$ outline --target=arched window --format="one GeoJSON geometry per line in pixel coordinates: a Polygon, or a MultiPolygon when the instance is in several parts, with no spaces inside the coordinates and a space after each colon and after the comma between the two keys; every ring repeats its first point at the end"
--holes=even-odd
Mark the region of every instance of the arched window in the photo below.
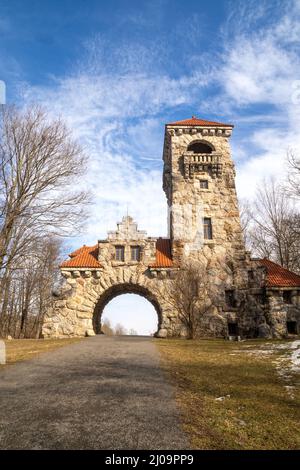
{"type": "Polygon", "coordinates": [[[199,154],[208,153],[206,154],[212,153],[213,149],[214,151],[213,147],[206,143],[197,141],[195,142],[190,143],[187,150],[192,152],[195,153],[201,153],[199,154]]]}

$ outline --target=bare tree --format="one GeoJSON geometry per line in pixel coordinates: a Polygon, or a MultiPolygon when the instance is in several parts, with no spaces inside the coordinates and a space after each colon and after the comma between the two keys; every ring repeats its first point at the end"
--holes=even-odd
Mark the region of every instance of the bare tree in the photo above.
{"type": "Polygon", "coordinates": [[[88,198],[85,192],[76,189],[76,181],[84,172],[85,158],[80,147],[74,140],[61,119],[51,120],[41,108],[35,107],[22,111],[14,107],[7,107],[2,109],[0,117],[0,332],[19,325],[19,334],[23,336],[27,335],[28,318],[29,312],[35,312],[36,320],[35,324],[37,333],[45,310],[53,271],[51,249],[55,244],[47,244],[53,237],[68,235],[78,232],[84,219],[86,205],[88,198]],[[39,289],[39,301],[36,300],[39,289]],[[39,313],[36,312],[39,303],[39,313]],[[17,318],[21,315],[19,324],[17,318]]]}
{"type": "Polygon", "coordinates": [[[123,335],[127,335],[128,333],[126,329],[122,324],[119,323],[115,325],[114,331],[115,335],[119,336],[123,335]]]}
{"type": "Polygon", "coordinates": [[[7,281],[4,285],[4,299],[10,300],[2,303],[0,331],[1,335],[5,336],[9,334],[15,337],[39,337],[44,316],[52,300],[51,290],[59,278],[58,265],[58,261],[60,257],[60,250],[61,240],[52,237],[44,240],[40,240],[32,249],[31,253],[26,256],[18,266],[18,268],[9,273],[7,281]]]}
{"type": "Polygon", "coordinates": [[[101,330],[105,335],[110,336],[114,335],[114,330],[112,326],[111,325],[110,321],[108,319],[104,319],[103,323],[102,321],[101,324],[101,330]]]}
{"type": "Polygon", "coordinates": [[[200,333],[203,316],[211,310],[215,296],[212,285],[208,278],[209,265],[205,265],[197,261],[185,260],[182,263],[181,268],[176,274],[174,279],[169,282],[168,295],[164,297],[171,307],[178,312],[178,318],[186,329],[188,338],[193,339],[200,333]]]}
{"type": "Polygon", "coordinates": [[[242,230],[244,235],[244,239],[246,247],[248,247],[250,242],[249,237],[249,232],[251,224],[252,217],[252,213],[251,206],[249,201],[245,199],[240,199],[239,202],[240,219],[241,223],[242,230]]]}
{"type": "Polygon", "coordinates": [[[291,195],[297,198],[300,198],[300,157],[295,155],[292,151],[287,152],[288,174],[288,182],[287,189],[291,195]]]}
{"type": "Polygon", "coordinates": [[[132,328],[131,328],[128,333],[129,335],[133,336],[137,336],[138,334],[136,330],[132,328]]]}
{"type": "Polygon", "coordinates": [[[300,269],[299,251],[300,249],[300,216],[294,203],[284,189],[273,180],[266,181],[258,190],[252,208],[248,208],[248,214],[249,222],[245,229],[248,246],[256,256],[270,258],[284,267],[296,271],[300,269]]]}
{"type": "Polygon", "coordinates": [[[1,112],[0,133],[0,269],[11,264],[13,259],[22,255],[29,239],[41,237],[48,233],[63,235],[69,234],[71,230],[78,227],[83,211],[83,203],[87,201],[86,193],[74,189],[76,179],[82,175],[85,159],[79,146],[71,137],[70,133],[60,119],[53,121],[49,119],[45,111],[37,107],[22,112],[13,107],[9,107],[1,112]]]}

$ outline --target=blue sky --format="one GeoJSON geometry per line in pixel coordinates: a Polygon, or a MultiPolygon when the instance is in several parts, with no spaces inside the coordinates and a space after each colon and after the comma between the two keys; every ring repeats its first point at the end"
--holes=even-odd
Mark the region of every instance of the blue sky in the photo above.
{"type": "Polygon", "coordinates": [[[68,242],[70,247],[93,243],[99,238],[103,238],[127,210],[150,235],[166,235],[166,202],[161,186],[163,132],[165,123],[196,115],[200,117],[235,123],[232,145],[233,157],[237,166],[237,190],[240,198],[253,198],[256,186],[265,178],[271,176],[282,178],[285,170],[285,157],[287,149],[299,149],[300,93],[300,0],[235,1],[130,1],[112,0],[108,2],[92,0],[0,0],[0,79],[6,82],[8,103],[27,104],[34,101],[43,104],[54,115],[62,115],[84,146],[90,158],[86,179],[75,183],[91,190],[95,203],[87,220],[85,233],[68,242]]]}

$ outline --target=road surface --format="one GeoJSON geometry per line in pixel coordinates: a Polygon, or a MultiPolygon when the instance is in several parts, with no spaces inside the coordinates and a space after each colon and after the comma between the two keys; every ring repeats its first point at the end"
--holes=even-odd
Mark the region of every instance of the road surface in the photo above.
{"type": "Polygon", "coordinates": [[[159,364],[159,356],[157,348],[151,338],[143,337],[109,337],[99,335],[41,355],[33,359],[4,367],[0,369],[0,449],[183,449],[188,447],[187,439],[180,426],[180,417],[174,398],[174,389],[167,380],[159,364]]]}

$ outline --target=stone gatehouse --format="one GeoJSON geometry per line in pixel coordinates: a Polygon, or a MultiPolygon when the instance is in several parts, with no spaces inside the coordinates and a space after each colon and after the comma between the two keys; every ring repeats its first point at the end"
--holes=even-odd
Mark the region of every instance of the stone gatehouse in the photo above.
{"type": "Polygon", "coordinates": [[[173,282],[184,261],[191,259],[207,266],[208,281],[217,288],[219,295],[202,319],[204,333],[209,336],[278,337],[300,333],[300,276],[293,273],[268,260],[253,259],[245,249],[241,226],[235,186],[235,170],[231,155],[229,141],[234,125],[207,121],[194,117],[165,125],[163,184],[169,210],[168,226],[169,238],[148,237],[145,231],[140,231],[132,217],[126,216],[117,226],[117,230],[108,232],[106,240],[100,240],[93,246],[83,246],[69,255],[70,259],[62,263],[61,272],[65,281],[59,292],[55,294],[52,307],[45,318],[43,329],[43,337],[90,336],[101,332],[101,314],[106,304],[114,297],[124,293],[135,293],[143,296],[153,304],[157,313],[158,322],[157,337],[184,335],[185,331],[178,318],[178,312],[170,307],[168,300],[169,285],[173,282]]]}

